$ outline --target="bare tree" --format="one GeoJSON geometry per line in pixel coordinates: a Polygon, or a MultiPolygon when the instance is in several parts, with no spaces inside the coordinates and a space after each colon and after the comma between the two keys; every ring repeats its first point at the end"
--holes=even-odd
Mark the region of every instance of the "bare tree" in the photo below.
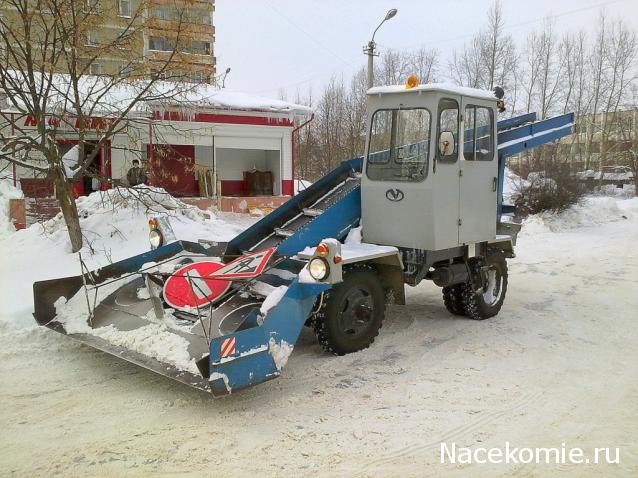
{"type": "Polygon", "coordinates": [[[126,18],[118,14],[118,2],[107,3],[81,0],[3,0],[3,5],[11,12],[10,16],[0,18],[0,90],[6,103],[0,114],[0,159],[43,175],[52,181],[67,228],[73,252],[82,249],[82,237],[77,210],[71,184],[87,173],[102,147],[115,135],[125,131],[140,103],[157,103],[175,97],[190,85],[158,88],[158,80],[169,78],[184,68],[184,51],[188,51],[190,39],[185,35],[187,23],[180,13],[162,59],[151,65],[131,58],[130,51],[142,47],[143,32],[149,19],[145,15],[148,6],[141,0],[126,18]],[[75,159],[62,161],[60,141],[69,137],[77,138],[79,151],[75,159]],[[93,67],[98,59],[105,56],[119,66],[116,72],[96,76],[90,73],[100,73],[93,67]],[[102,24],[112,21],[118,21],[119,28],[112,28],[110,36],[95,38],[95,33],[102,24]],[[90,137],[93,144],[89,150],[85,147],[90,137]]]}
{"type": "Polygon", "coordinates": [[[604,105],[604,112],[602,116],[600,150],[600,160],[599,167],[601,172],[598,186],[602,186],[604,168],[607,162],[609,151],[609,140],[612,135],[618,135],[620,131],[619,120],[619,114],[631,92],[630,86],[633,80],[632,70],[637,50],[637,40],[636,33],[627,28],[621,19],[612,24],[608,30],[608,38],[604,43],[605,47],[603,53],[607,69],[604,105]]]}
{"type": "Polygon", "coordinates": [[[512,36],[505,33],[505,26],[501,2],[496,0],[488,12],[488,23],[485,29],[476,34],[469,45],[466,45],[461,53],[454,53],[450,66],[453,81],[461,85],[492,90],[496,86],[501,86],[507,90],[513,83],[515,74],[517,59],[516,47],[512,36]]]}

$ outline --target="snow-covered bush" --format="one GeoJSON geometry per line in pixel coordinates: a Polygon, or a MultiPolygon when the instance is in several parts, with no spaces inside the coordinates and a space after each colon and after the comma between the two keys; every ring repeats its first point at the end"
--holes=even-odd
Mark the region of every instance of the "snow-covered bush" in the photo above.
{"type": "Polygon", "coordinates": [[[526,215],[539,213],[544,211],[559,212],[564,210],[577,203],[585,195],[586,191],[582,183],[570,172],[568,167],[558,165],[549,170],[529,173],[526,182],[520,184],[515,202],[519,214],[526,215]]]}

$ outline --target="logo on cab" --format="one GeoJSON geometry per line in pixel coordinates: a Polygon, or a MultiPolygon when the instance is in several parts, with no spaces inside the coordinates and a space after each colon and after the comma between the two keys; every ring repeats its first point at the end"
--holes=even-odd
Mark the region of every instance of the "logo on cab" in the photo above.
{"type": "Polygon", "coordinates": [[[386,198],[391,201],[394,202],[399,202],[403,200],[405,196],[403,192],[399,189],[390,189],[386,191],[386,198]]]}

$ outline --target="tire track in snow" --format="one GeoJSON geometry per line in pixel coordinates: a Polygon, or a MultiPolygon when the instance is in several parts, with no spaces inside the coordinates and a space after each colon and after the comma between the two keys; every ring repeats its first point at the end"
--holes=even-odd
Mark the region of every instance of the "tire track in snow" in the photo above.
{"type": "Polygon", "coordinates": [[[399,449],[395,452],[391,452],[388,456],[370,462],[363,467],[361,472],[354,476],[366,476],[363,472],[379,466],[391,464],[410,455],[421,452],[439,448],[442,442],[450,442],[482,427],[504,416],[525,408],[532,403],[537,403],[544,394],[543,390],[525,395],[508,407],[504,409],[481,413],[477,419],[471,422],[453,428],[446,431],[437,439],[421,445],[413,445],[399,449]]]}

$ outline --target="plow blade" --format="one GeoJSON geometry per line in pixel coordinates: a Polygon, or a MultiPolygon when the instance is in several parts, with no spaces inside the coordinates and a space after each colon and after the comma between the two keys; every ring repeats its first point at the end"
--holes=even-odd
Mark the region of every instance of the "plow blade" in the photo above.
{"type": "Polygon", "coordinates": [[[251,282],[234,283],[224,298],[207,308],[188,311],[171,309],[157,294],[162,288],[153,282],[160,277],[177,276],[185,261],[210,261],[209,251],[194,243],[178,242],[83,275],[34,283],[35,319],[39,324],[97,349],[193,387],[209,392],[216,397],[224,396],[279,376],[319,295],[331,286],[319,283],[303,284],[298,282],[298,274],[305,263],[286,258],[251,282]],[[265,298],[274,292],[277,297],[276,304],[265,308],[265,298]]]}
{"type": "Polygon", "coordinates": [[[149,263],[157,263],[184,256],[206,256],[206,249],[198,244],[186,242],[176,242],[156,250],[148,252],[102,268],[94,272],[72,277],[38,282],[34,283],[34,316],[38,324],[79,341],[92,347],[201,390],[210,391],[208,380],[209,371],[208,356],[209,345],[203,334],[189,332],[187,327],[167,327],[156,319],[153,300],[139,291],[146,290],[145,276],[136,273],[149,263]],[[93,293],[85,293],[84,286],[91,287],[109,283],[114,292],[109,291],[95,303],[95,307],[85,306],[83,311],[84,317],[74,317],[72,323],[58,316],[56,308],[68,301],[90,303],[94,298],[93,293]],[[145,329],[147,334],[138,334],[145,329]],[[128,279],[117,279],[124,276],[128,279]]]}

